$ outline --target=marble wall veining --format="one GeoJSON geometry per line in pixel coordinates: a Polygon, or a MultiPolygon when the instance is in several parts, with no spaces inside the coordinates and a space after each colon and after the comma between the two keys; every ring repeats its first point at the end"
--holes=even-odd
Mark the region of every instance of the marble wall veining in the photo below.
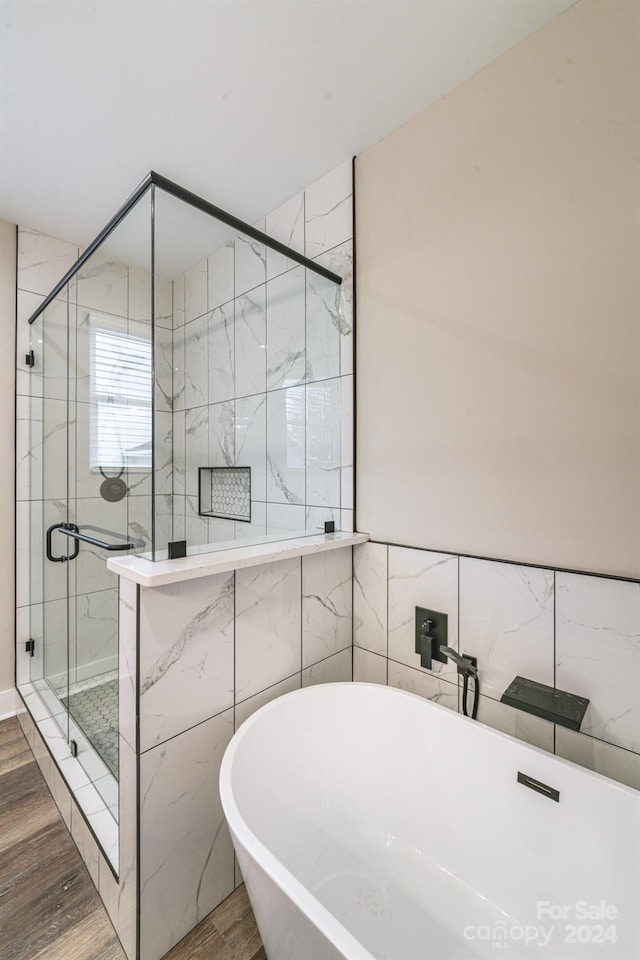
{"type": "MultiPolygon", "coordinates": [[[[235,875],[233,849],[219,801],[217,784],[222,754],[234,731],[259,707],[282,694],[312,683],[352,680],[352,549],[348,547],[160,587],[138,589],[139,696],[141,960],[157,960],[243,880],[235,875]]],[[[131,641],[120,638],[125,647],[135,648],[135,619],[124,610],[131,641]]]]}
{"type": "Polygon", "coordinates": [[[297,530],[320,530],[325,520],[334,520],[338,529],[353,530],[353,490],[352,166],[349,160],[257,223],[257,228],[343,277],[342,289],[253,239],[240,235],[194,265],[174,282],[173,383],[174,480],[173,485],[174,536],[187,538],[189,545],[297,530]],[[252,487],[252,523],[198,517],[197,467],[206,466],[250,466],[252,487]]]}
{"type": "Polygon", "coordinates": [[[455,667],[434,662],[434,670],[423,669],[413,644],[416,605],[448,613],[448,644],[460,652],[478,656],[481,686],[479,721],[640,789],[640,703],[636,679],[640,670],[640,584],[632,581],[466,557],[373,542],[354,547],[354,679],[398,686],[461,711],[461,692],[455,667]],[[500,703],[501,696],[516,674],[590,699],[579,734],[500,703]]]}

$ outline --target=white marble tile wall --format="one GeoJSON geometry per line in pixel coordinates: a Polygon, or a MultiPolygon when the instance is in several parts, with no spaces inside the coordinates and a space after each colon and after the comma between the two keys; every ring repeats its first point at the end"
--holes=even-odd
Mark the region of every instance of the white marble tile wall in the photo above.
{"type": "Polygon", "coordinates": [[[139,692],[140,750],[144,751],[233,706],[234,700],[234,576],[224,574],[153,589],[140,588],[139,692]]]}
{"type": "Polygon", "coordinates": [[[234,729],[233,709],[229,709],[184,733],[144,753],[140,759],[140,892],[141,960],[156,960],[163,955],[234,889],[233,849],[219,798],[218,781],[221,760],[234,729]]]}
{"type": "MultiPolygon", "coordinates": [[[[267,527],[258,534],[306,528],[309,510],[316,513],[311,522],[320,525],[319,511],[339,529],[352,528],[353,482],[352,191],[352,173],[350,160],[268,215],[254,226],[345,277],[341,289],[260,243],[240,235],[191,268],[174,287],[173,390],[174,414],[174,533],[185,535],[191,547],[201,545],[197,538],[226,539],[230,529],[222,524],[186,523],[188,505],[182,495],[197,496],[197,466],[233,464],[233,454],[226,442],[221,451],[217,441],[221,431],[213,427],[208,449],[189,433],[191,424],[206,415],[212,423],[220,416],[220,403],[236,404],[229,408],[235,440],[235,463],[252,467],[252,512],[267,527]],[[184,314],[180,313],[180,286],[184,286],[184,314]]],[[[241,538],[256,533],[237,523],[230,538],[241,538]]]]}
{"type": "Polygon", "coordinates": [[[395,685],[461,710],[461,697],[455,667],[434,664],[432,671],[422,668],[414,644],[415,606],[422,606],[449,614],[449,644],[460,652],[478,656],[481,682],[479,721],[632,786],[640,787],[640,699],[636,680],[640,673],[640,583],[457,556],[370,542],[355,548],[353,573],[354,680],[395,685]],[[579,734],[500,703],[501,695],[517,674],[587,698],[590,702],[579,734]]]}

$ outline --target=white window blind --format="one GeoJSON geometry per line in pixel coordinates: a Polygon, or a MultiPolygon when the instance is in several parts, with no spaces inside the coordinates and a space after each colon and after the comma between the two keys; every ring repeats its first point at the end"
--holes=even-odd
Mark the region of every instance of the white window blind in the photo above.
{"type": "Polygon", "coordinates": [[[90,425],[90,469],[116,471],[123,468],[137,470],[150,469],[152,458],[152,346],[150,337],[132,335],[118,328],[111,318],[91,316],[90,383],[91,410],[90,425]]]}

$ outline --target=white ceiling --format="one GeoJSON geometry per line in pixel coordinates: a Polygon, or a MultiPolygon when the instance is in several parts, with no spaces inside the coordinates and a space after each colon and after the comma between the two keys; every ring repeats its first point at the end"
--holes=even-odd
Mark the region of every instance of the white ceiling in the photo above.
{"type": "Polygon", "coordinates": [[[85,245],[99,230],[151,168],[252,223],[348,157],[363,150],[570,6],[574,0],[97,0],[0,0],[0,217],[85,245]]]}

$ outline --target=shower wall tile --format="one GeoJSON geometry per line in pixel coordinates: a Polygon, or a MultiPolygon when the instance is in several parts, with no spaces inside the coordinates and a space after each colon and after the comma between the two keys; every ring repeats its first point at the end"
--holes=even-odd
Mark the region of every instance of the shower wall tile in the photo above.
{"type": "Polygon", "coordinates": [[[444,679],[455,682],[457,677],[456,665],[450,662],[444,665],[434,660],[432,672],[420,666],[420,656],[415,651],[415,606],[422,606],[448,615],[448,646],[458,650],[458,558],[434,552],[395,547],[389,547],[388,614],[388,654],[391,659],[405,664],[425,673],[436,674],[444,679]]]}
{"type": "Polygon", "coordinates": [[[207,260],[206,259],[191,267],[184,275],[184,300],[185,322],[188,323],[201,316],[207,312],[208,306],[207,275],[207,260]]]}
{"type": "Polygon", "coordinates": [[[302,687],[324,683],[347,682],[352,680],[352,649],[350,647],[307,668],[302,671],[302,687]]]}
{"type": "Polygon", "coordinates": [[[83,266],[77,274],[77,304],[89,309],[115,315],[126,318],[128,305],[128,269],[126,265],[98,257],[94,254],[83,266]]]}
{"type": "Polygon", "coordinates": [[[340,337],[340,375],[345,376],[353,373],[353,250],[353,242],[350,240],[315,258],[317,262],[343,278],[338,298],[338,329],[340,337]]]}
{"type": "Polygon", "coordinates": [[[236,701],[244,700],[301,669],[301,565],[299,557],[236,572],[236,661],[235,694],[236,701]]]}
{"type": "MultiPolygon", "coordinates": [[[[173,494],[159,494],[156,496],[155,509],[155,529],[156,549],[161,550],[166,549],[168,542],[177,539],[184,539],[176,537],[173,532],[173,494]]],[[[150,520],[151,514],[151,501],[149,498],[149,512],[144,514],[144,520],[150,520]]],[[[150,547],[150,537],[148,537],[148,550],[150,547]]],[[[130,523],[132,519],[132,516],[130,511],[130,523]]]]}
{"type": "Polygon", "coordinates": [[[340,438],[341,442],[340,465],[340,504],[343,509],[352,509],[354,504],[354,412],[354,376],[344,376],[339,379],[339,388],[340,438]]]}
{"type": "MultiPolygon", "coordinates": [[[[310,254],[345,279],[341,290],[310,273],[293,261],[242,235],[212,253],[207,260],[207,350],[204,354],[196,337],[187,335],[186,344],[174,332],[173,359],[174,461],[173,494],[197,495],[197,478],[192,474],[183,481],[182,409],[236,401],[235,443],[241,445],[242,420],[250,406],[267,410],[266,445],[258,427],[242,449],[251,456],[254,483],[253,502],[268,503],[269,533],[321,525],[327,519],[333,519],[338,529],[353,528],[352,405],[352,380],[310,393],[312,401],[327,391],[345,408],[337,418],[321,403],[323,422],[316,426],[305,415],[306,393],[290,393],[304,382],[338,378],[352,373],[352,228],[349,216],[345,235],[339,212],[319,209],[333,197],[336,206],[350,212],[351,162],[311,186],[310,254]],[[310,469],[306,457],[306,438],[311,424],[312,446],[310,469]],[[308,516],[301,520],[299,506],[305,506],[308,516]],[[266,462],[265,488],[260,467],[266,462]]],[[[255,226],[303,253],[305,249],[305,194],[300,193],[255,226]]],[[[195,265],[184,278],[187,299],[199,299],[197,308],[186,308],[187,322],[204,310],[202,265],[195,265]]],[[[219,426],[214,426],[208,452],[224,464],[228,461],[229,444],[218,447],[219,426]]],[[[173,282],[174,331],[180,325],[180,281],[173,282]]],[[[211,537],[228,534],[218,522],[208,524],[211,537]]],[[[235,536],[246,538],[250,526],[236,525],[235,536]]],[[[187,432],[185,457],[189,458],[189,436],[187,432]]],[[[185,516],[179,503],[176,516],[185,516]]],[[[194,533],[201,527],[194,519],[194,533]]]]}
{"type": "Polygon", "coordinates": [[[185,276],[183,273],[172,282],[173,308],[173,327],[177,328],[185,324],[185,276]]]}
{"type": "Polygon", "coordinates": [[[199,502],[198,497],[186,496],[185,501],[184,528],[186,541],[190,547],[203,546],[209,542],[209,518],[199,515],[199,502]]]}
{"type": "Polygon", "coordinates": [[[173,368],[172,401],[172,407],[174,411],[180,411],[185,409],[186,396],[185,375],[186,368],[185,355],[185,332],[184,325],[176,327],[172,332],[173,342],[173,354],[172,358],[173,368]]]}
{"type": "Polygon", "coordinates": [[[184,328],[185,344],[185,404],[186,410],[208,404],[208,371],[207,367],[208,345],[208,315],[201,316],[187,323],[184,328]]]}
{"type": "Polygon", "coordinates": [[[340,366],[341,354],[341,339],[350,329],[340,314],[340,289],[333,282],[307,270],[306,275],[306,377],[308,381],[322,380],[338,377],[341,372],[340,366]]]}
{"type": "Polygon", "coordinates": [[[266,288],[264,283],[245,295],[237,297],[235,301],[235,394],[237,398],[264,392],[266,388],[266,288]]]}
{"type": "Polygon", "coordinates": [[[56,299],[44,310],[42,322],[42,334],[34,348],[36,360],[41,362],[42,392],[45,397],[66,401],[69,387],[69,357],[75,354],[75,306],[70,306],[66,300],[56,299]]]}
{"type": "Polygon", "coordinates": [[[141,819],[140,866],[141,912],[141,960],[154,960],[163,955],[234,889],[233,849],[219,798],[218,779],[221,760],[234,729],[233,708],[142,754],[140,765],[141,819]]]}
{"type": "Polygon", "coordinates": [[[41,398],[18,395],[16,399],[16,497],[18,501],[27,501],[33,499],[43,499],[43,403],[41,398]]]}
{"type": "Polygon", "coordinates": [[[42,296],[18,289],[16,306],[17,316],[16,349],[16,391],[17,395],[34,396],[43,396],[43,361],[40,343],[43,339],[43,320],[41,315],[31,324],[27,323],[29,318],[42,302],[42,296]],[[31,367],[26,365],[26,357],[32,349],[34,351],[35,365],[31,367]]]}
{"type": "Polygon", "coordinates": [[[219,518],[208,518],[208,536],[207,543],[223,543],[229,541],[234,541],[236,536],[236,527],[240,525],[236,521],[219,518]]]}
{"type": "MultiPolygon", "coordinates": [[[[75,420],[72,414],[69,418],[66,400],[47,400],[43,407],[42,439],[43,493],[45,499],[61,499],[67,496],[67,468],[68,460],[67,437],[68,427],[74,428],[75,420]]],[[[68,456],[73,457],[73,450],[68,456]]]]}
{"type": "Polygon", "coordinates": [[[235,407],[234,401],[210,405],[208,409],[209,415],[209,438],[208,461],[203,463],[202,466],[223,467],[231,467],[235,465],[235,440],[234,429],[235,407]]]}
{"type": "MultiPolygon", "coordinates": [[[[478,721],[546,751],[553,753],[554,749],[554,724],[511,707],[488,696],[481,695],[479,700],[478,721]]],[[[469,696],[469,710],[473,698],[469,696]]]]}
{"type": "Polygon", "coordinates": [[[353,553],[353,582],[354,644],[382,656],[387,657],[387,591],[388,569],[388,548],[385,544],[365,543],[355,547],[353,553]]]}
{"type": "Polygon", "coordinates": [[[235,287],[234,294],[236,298],[262,284],[266,282],[266,249],[264,244],[252,239],[242,233],[235,240],[235,259],[234,267],[235,287]]]}
{"type": "Polygon", "coordinates": [[[313,258],[351,238],[353,227],[352,200],[352,161],[348,160],[321,178],[305,190],[305,251],[307,256],[313,258]]]}
{"type": "MultiPolygon", "coordinates": [[[[163,411],[172,411],[173,407],[173,334],[171,330],[157,325],[154,332],[154,352],[155,398],[156,409],[163,411]]],[[[135,327],[129,331],[135,335],[137,331],[135,327]]],[[[148,327],[145,334],[150,337],[151,333],[148,327]]]]}
{"type": "Polygon", "coordinates": [[[332,507],[325,507],[305,506],[305,528],[311,533],[324,533],[324,523],[334,521],[336,530],[342,530],[341,523],[342,519],[340,510],[332,507]]]}
{"type": "Polygon", "coordinates": [[[311,665],[351,646],[353,628],[352,605],[352,553],[350,549],[345,549],[302,557],[302,664],[303,668],[311,665]]]}
{"type": "Polygon", "coordinates": [[[396,687],[433,701],[454,711],[458,711],[458,687],[456,681],[450,682],[439,677],[421,670],[417,670],[390,659],[388,663],[388,686],[396,687]]]}
{"type": "Polygon", "coordinates": [[[233,706],[234,698],[234,576],[224,574],[151,589],[140,589],[140,744],[143,752],[233,706]]]}
{"type": "Polygon", "coordinates": [[[171,412],[156,411],[154,419],[154,458],[155,488],[156,494],[171,494],[173,485],[173,433],[172,416],[171,412]]]}
{"type": "Polygon", "coordinates": [[[271,392],[267,396],[267,500],[274,503],[305,504],[305,387],[293,387],[289,389],[271,392]]]}
{"type": "Polygon", "coordinates": [[[75,619],[76,636],[75,653],[71,661],[74,666],[71,674],[74,680],[85,680],[117,669],[118,663],[118,593],[116,588],[76,596],[75,619]]]}
{"type": "Polygon", "coordinates": [[[186,489],[185,485],[186,481],[185,469],[186,467],[185,426],[186,414],[184,410],[180,410],[173,414],[173,470],[172,477],[174,498],[184,494],[186,489]]]}
{"type": "Polygon", "coordinates": [[[554,677],[554,571],[461,557],[460,564],[460,651],[477,656],[483,667],[482,693],[498,701],[515,676],[519,675],[553,687],[554,677]]]}
{"type": "Polygon", "coordinates": [[[155,317],[156,325],[171,330],[173,327],[173,284],[171,280],[156,273],[156,300],[155,304],[156,312],[155,317]]]}
{"type": "Polygon", "coordinates": [[[376,683],[386,685],[387,683],[387,666],[388,662],[386,658],[359,647],[353,647],[353,678],[354,682],[376,683]]]}
{"type": "Polygon", "coordinates": [[[235,295],[234,274],[234,242],[229,242],[221,247],[208,257],[208,309],[212,310],[233,300],[235,295]]]}
{"type": "Polygon", "coordinates": [[[18,257],[17,264],[19,289],[39,295],[40,302],[49,293],[80,257],[77,245],[49,237],[29,228],[18,227],[18,257]]]}
{"type": "MultiPolygon", "coordinates": [[[[124,537],[127,532],[127,498],[115,503],[109,503],[99,497],[78,499],[75,503],[76,521],[81,527],[87,525],[98,528],[98,532],[90,530],[83,531],[101,538],[101,530],[110,531],[124,537]]],[[[105,550],[83,542],[73,568],[75,575],[78,594],[88,594],[117,586],[117,576],[105,568],[105,550]]],[[[108,533],[104,535],[109,539],[108,533]]]]}
{"type": "MultiPolygon", "coordinates": [[[[136,549],[146,551],[151,549],[153,513],[152,496],[136,496],[128,499],[127,504],[127,515],[126,520],[128,537],[132,540],[142,541],[142,544],[136,549]]],[[[162,505],[165,498],[161,495],[156,496],[156,516],[161,515],[162,505]]],[[[159,537],[158,541],[161,546],[163,542],[159,537]]]]}
{"type": "Polygon", "coordinates": [[[152,280],[150,270],[130,266],[128,274],[128,296],[127,315],[130,320],[139,321],[150,323],[151,317],[151,304],[152,280]]]}
{"type": "Polygon", "coordinates": [[[300,505],[272,503],[268,502],[266,506],[267,525],[270,533],[275,534],[279,533],[285,536],[290,532],[295,531],[299,533],[305,529],[306,517],[306,511],[304,506],[300,505]]]}
{"type": "Polygon", "coordinates": [[[216,309],[207,317],[208,333],[208,371],[209,387],[208,391],[209,403],[214,403],[234,399],[235,395],[235,381],[234,377],[235,363],[235,355],[234,304],[230,302],[216,309]]]}
{"type": "Polygon", "coordinates": [[[267,283],[267,337],[267,389],[272,390],[289,387],[303,382],[305,378],[305,336],[306,314],[305,285],[305,268],[300,266],[281,275],[267,283]]]}
{"type": "Polygon", "coordinates": [[[16,607],[23,607],[33,603],[41,602],[43,598],[42,562],[37,567],[32,556],[34,547],[38,548],[38,542],[34,535],[37,530],[43,531],[42,512],[42,501],[18,501],[16,505],[16,607]]]}
{"type": "Polygon", "coordinates": [[[209,408],[204,406],[188,410],[185,419],[185,491],[189,495],[198,497],[198,467],[209,465],[208,463],[209,427],[209,408]]]}
{"type": "Polygon", "coordinates": [[[582,732],[617,746],[640,753],[640,687],[637,681],[640,671],[640,584],[602,578],[562,573],[556,573],[556,686],[589,699],[590,703],[581,727],[582,732]]]}
{"type": "Polygon", "coordinates": [[[234,420],[235,438],[235,466],[251,467],[251,500],[266,501],[266,412],[267,402],[266,395],[260,394],[256,396],[240,399],[235,402],[235,416],[234,420]]]}
{"type": "Polygon", "coordinates": [[[260,693],[253,696],[237,704],[235,708],[235,731],[257,710],[268,703],[283,695],[294,691],[300,689],[301,685],[301,674],[298,672],[292,676],[267,688],[260,693]]]}
{"type": "Polygon", "coordinates": [[[640,791],[640,755],[594,738],[585,734],[556,726],[556,755],[634,788],[640,791]]]}
{"type": "Polygon", "coordinates": [[[349,509],[340,511],[341,518],[340,525],[340,530],[347,532],[354,532],[354,511],[349,509]]]}
{"type": "Polygon", "coordinates": [[[235,539],[240,541],[248,538],[265,537],[267,533],[267,505],[265,502],[251,501],[251,522],[247,523],[240,521],[235,521],[235,539]]]}
{"type": "MultiPolygon", "coordinates": [[[[304,194],[299,194],[283,204],[266,217],[265,226],[265,232],[274,239],[284,244],[299,253],[304,254],[304,194]]],[[[271,249],[267,249],[267,275],[268,279],[275,277],[296,266],[295,261],[271,249]]]]}

